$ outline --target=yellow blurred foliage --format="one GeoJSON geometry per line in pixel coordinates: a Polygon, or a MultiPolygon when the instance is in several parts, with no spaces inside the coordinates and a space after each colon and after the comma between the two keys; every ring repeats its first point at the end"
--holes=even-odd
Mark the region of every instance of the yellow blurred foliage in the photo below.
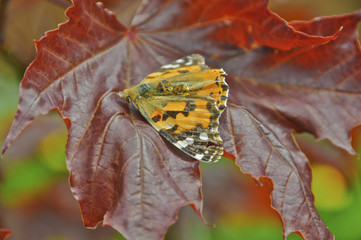
{"type": "Polygon", "coordinates": [[[337,169],[332,166],[323,164],[316,164],[312,166],[313,172],[312,189],[315,196],[315,204],[318,209],[327,210],[336,210],[348,206],[350,202],[350,197],[348,194],[346,181],[344,177],[337,169]]]}

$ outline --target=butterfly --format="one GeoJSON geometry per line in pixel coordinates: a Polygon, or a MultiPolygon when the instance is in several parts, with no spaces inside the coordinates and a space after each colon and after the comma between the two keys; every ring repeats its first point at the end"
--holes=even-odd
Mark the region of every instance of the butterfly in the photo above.
{"type": "Polygon", "coordinates": [[[219,123],[219,117],[226,107],[228,97],[229,87],[225,81],[225,77],[226,73],[221,69],[211,69],[205,64],[204,57],[198,54],[192,54],[165,65],[161,67],[158,71],[151,73],[139,84],[119,92],[120,97],[124,98],[129,103],[133,102],[144,117],[161,135],[178,148],[190,156],[200,161],[209,162],[218,161],[223,154],[222,140],[220,137],[218,129],[219,123]]]}

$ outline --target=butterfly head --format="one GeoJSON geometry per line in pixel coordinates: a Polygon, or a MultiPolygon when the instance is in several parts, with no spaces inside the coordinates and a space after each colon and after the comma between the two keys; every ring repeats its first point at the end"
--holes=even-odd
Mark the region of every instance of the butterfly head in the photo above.
{"type": "Polygon", "coordinates": [[[140,99],[148,97],[150,95],[154,94],[154,93],[156,90],[157,89],[153,86],[149,84],[140,84],[138,85],[133,87],[125,90],[121,92],[119,92],[119,96],[126,100],[129,103],[133,102],[137,102],[140,99]]]}

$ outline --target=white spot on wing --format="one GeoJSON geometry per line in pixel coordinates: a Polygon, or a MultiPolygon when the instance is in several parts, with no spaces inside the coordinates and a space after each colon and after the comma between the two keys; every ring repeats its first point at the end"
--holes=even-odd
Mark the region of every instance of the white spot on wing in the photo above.
{"type": "Polygon", "coordinates": [[[183,63],[184,61],[184,59],[182,58],[177,60],[176,59],[175,63],[183,63]]]}
{"type": "Polygon", "coordinates": [[[181,66],[178,64],[166,64],[168,65],[164,65],[160,68],[164,69],[175,68],[177,68],[181,66]]]}
{"type": "Polygon", "coordinates": [[[185,142],[189,145],[194,143],[194,139],[190,138],[191,137],[187,137],[185,140],[185,142]]]}
{"type": "Polygon", "coordinates": [[[204,156],[203,154],[196,154],[195,157],[197,160],[202,160],[204,156]]]}
{"type": "Polygon", "coordinates": [[[174,127],[175,123],[173,122],[167,122],[165,126],[166,129],[170,129],[174,127]]]}
{"type": "Polygon", "coordinates": [[[203,131],[200,135],[200,139],[202,140],[206,140],[204,141],[208,140],[208,135],[205,133],[203,131]]]}
{"type": "Polygon", "coordinates": [[[187,66],[194,64],[193,63],[192,59],[191,61],[185,63],[184,65],[187,66]]]}
{"type": "Polygon", "coordinates": [[[186,142],[182,141],[179,141],[175,143],[176,146],[180,148],[184,148],[187,147],[188,144],[186,142]]]}

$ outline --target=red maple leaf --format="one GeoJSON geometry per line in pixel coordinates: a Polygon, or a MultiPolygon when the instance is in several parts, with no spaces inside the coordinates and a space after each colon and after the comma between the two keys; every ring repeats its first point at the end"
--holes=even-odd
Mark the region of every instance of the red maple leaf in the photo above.
{"type": "Polygon", "coordinates": [[[289,24],[267,9],[267,1],[257,0],[251,1],[166,1],[156,0],[141,4],[124,25],[117,20],[114,14],[103,8],[102,4],[83,0],[74,0],[74,6],[67,10],[68,21],[36,42],[38,56],[27,70],[20,86],[20,96],[17,114],[4,144],[3,153],[27,125],[38,115],[56,109],[68,127],[69,135],[66,149],[71,189],[80,206],[85,227],[95,227],[102,219],[104,224],[112,226],[129,239],[161,239],[171,224],[175,222],[179,208],[190,203],[196,212],[202,217],[202,199],[199,163],[187,157],[161,137],[143,118],[135,108],[120,99],[117,92],[140,82],[147,74],[176,59],[192,53],[201,53],[212,67],[223,67],[229,75],[227,81],[230,86],[229,107],[221,118],[220,132],[224,142],[225,150],[234,155],[236,162],[242,170],[257,179],[266,178],[273,182],[272,205],[280,214],[284,227],[284,236],[296,231],[306,239],[334,239],[315,209],[313,195],[310,188],[311,172],[307,159],[294,142],[292,131],[309,132],[320,138],[326,138],[351,153],[349,130],[360,122],[360,49],[357,41],[356,26],[361,16],[360,12],[340,17],[324,18],[308,22],[297,22],[289,24]]]}

